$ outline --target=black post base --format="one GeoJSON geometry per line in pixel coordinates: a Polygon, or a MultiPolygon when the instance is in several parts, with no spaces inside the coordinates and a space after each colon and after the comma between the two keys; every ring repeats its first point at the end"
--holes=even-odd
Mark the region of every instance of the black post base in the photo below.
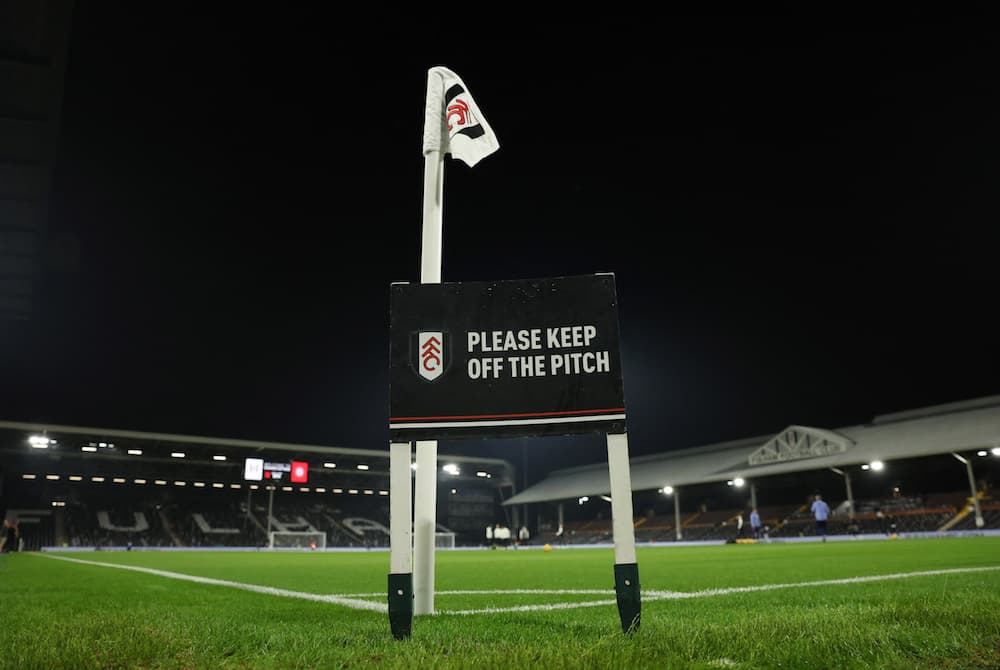
{"type": "Polygon", "coordinates": [[[640,587],[637,563],[629,564],[616,564],[614,568],[616,597],[623,633],[628,634],[638,630],[640,626],[641,610],[640,587]]]}
{"type": "Polygon", "coordinates": [[[393,637],[398,640],[407,638],[411,636],[414,609],[413,594],[413,573],[388,574],[388,610],[390,626],[393,637]]]}

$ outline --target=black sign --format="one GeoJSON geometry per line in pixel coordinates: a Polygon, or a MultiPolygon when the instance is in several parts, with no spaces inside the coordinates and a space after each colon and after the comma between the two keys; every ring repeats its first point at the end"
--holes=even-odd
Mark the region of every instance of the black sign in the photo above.
{"type": "Polygon", "coordinates": [[[477,437],[490,438],[625,432],[626,421],[614,275],[604,274],[544,279],[430,284],[392,284],[390,306],[390,439],[397,441],[477,437]]]}

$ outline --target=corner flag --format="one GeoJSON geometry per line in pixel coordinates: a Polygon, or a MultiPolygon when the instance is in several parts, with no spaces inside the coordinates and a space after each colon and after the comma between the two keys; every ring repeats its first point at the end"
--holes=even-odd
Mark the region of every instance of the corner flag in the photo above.
{"type": "Polygon", "coordinates": [[[433,151],[448,153],[472,167],[482,159],[498,150],[499,144],[495,135],[459,76],[445,67],[434,67],[429,69],[427,90],[423,147],[424,156],[433,151]]]}

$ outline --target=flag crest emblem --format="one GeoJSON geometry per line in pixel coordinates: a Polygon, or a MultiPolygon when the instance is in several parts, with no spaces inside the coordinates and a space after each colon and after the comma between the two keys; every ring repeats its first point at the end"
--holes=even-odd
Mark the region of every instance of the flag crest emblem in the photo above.
{"type": "Polygon", "coordinates": [[[495,135],[464,83],[455,73],[444,67],[433,67],[428,72],[428,83],[425,113],[424,154],[434,151],[448,153],[472,167],[482,159],[498,150],[499,144],[495,135]]]}

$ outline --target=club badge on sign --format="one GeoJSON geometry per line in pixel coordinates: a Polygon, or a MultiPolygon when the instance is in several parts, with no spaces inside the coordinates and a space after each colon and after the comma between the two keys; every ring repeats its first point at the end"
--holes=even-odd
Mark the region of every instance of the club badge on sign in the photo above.
{"type": "Polygon", "coordinates": [[[420,332],[415,334],[411,348],[411,362],[419,376],[427,381],[432,382],[438,379],[447,369],[450,364],[449,340],[445,332],[435,331],[433,332],[420,332]]]}

